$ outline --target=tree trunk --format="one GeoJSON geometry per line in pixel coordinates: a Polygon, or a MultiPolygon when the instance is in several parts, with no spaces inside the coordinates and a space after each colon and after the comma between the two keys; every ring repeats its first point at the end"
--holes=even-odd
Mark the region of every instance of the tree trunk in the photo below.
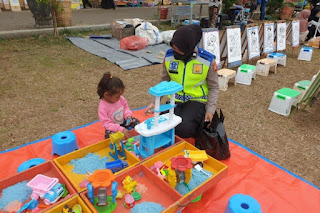
{"type": "Polygon", "coordinates": [[[57,28],[57,24],[56,11],[57,4],[55,0],[53,0],[52,13],[53,22],[54,32],[54,37],[58,37],[59,35],[57,28]]]}

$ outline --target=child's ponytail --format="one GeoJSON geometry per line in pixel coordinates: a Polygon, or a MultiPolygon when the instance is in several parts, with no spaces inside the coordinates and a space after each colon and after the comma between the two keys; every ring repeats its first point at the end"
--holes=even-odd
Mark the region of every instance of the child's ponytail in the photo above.
{"type": "Polygon", "coordinates": [[[120,91],[125,89],[125,87],[121,79],[117,77],[112,76],[110,72],[106,72],[108,73],[104,73],[104,74],[100,81],[98,85],[97,92],[98,96],[99,94],[100,99],[104,97],[104,93],[107,92],[108,92],[109,95],[113,95],[119,92],[120,91]]]}

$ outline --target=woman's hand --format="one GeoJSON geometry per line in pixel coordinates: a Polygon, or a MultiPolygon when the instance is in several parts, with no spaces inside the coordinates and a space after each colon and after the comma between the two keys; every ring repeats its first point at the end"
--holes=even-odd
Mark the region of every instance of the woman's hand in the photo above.
{"type": "Polygon", "coordinates": [[[129,129],[128,131],[125,127],[122,131],[123,135],[124,133],[125,138],[130,138],[131,136],[129,132],[129,129]]]}
{"type": "Polygon", "coordinates": [[[152,114],[154,111],[153,110],[155,107],[154,103],[152,103],[148,105],[145,112],[143,113],[146,115],[152,114]]]}
{"type": "Polygon", "coordinates": [[[209,128],[210,126],[213,118],[213,114],[209,112],[208,111],[205,115],[205,122],[209,122],[208,126],[206,127],[209,128]]]}

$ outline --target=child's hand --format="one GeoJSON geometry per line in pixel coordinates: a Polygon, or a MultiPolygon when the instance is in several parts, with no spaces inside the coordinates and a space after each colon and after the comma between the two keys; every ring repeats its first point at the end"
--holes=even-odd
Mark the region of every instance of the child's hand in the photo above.
{"type": "Polygon", "coordinates": [[[155,107],[154,103],[152,103],[147,106],[149,107],[147,107],[145,112],[143,113],[146,115],[154,113],[153,112],[153,110],[155,107]]]}
{"type": "Polygon", "coordinates": [[[122,132],[126,138],[130,138],[131,136],[129,132],[125,127],[122,131],[122,132]]]}

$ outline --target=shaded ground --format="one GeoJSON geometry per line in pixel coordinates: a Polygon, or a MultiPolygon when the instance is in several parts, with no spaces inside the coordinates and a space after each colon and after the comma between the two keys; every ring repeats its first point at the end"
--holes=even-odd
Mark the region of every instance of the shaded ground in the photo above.
{"type": "MultiPolygon", "coordinates": [[[[106,60],[87,53],[73,45],[67,40],[61,37],[56,39],[46,36],[41,37],[10,40],[0,40],[0,96],[1,100],[0,123],[0,150],[8,149],[64,131],[97,120],[97,108],[99,99],[96,93],[97,84],[104,72],[109,71],[123,80],[126,86],[125,95],[131,108],[138,108],[148,105],[151,97],[147,92],[149,88],[159,82],[162,65],[156,65],[125,71],[106,60]]],[[[320,101],[316,102],[313,106],[305,111],[298,111],[291,119],[271,112],[267,109],[274,91],[283,87],[292,87],[297,81],[310,79],[320,68],[320,51],[316,48],[311,62],[297,61],[296,56],[292,57],[291,51],[287,51],[288,56],[287,67],[278,67],[278,73],[272,73],[267,77],[258,76],[251,86],[239,85],[230,85],[226,92],[220,92],[218,106],[223,109],[226,118],[225,123],[228,137],[238,142],[314,184],[320,187],[320,170],[318,164],[320,160],[320,125],[320,101]]]]}

